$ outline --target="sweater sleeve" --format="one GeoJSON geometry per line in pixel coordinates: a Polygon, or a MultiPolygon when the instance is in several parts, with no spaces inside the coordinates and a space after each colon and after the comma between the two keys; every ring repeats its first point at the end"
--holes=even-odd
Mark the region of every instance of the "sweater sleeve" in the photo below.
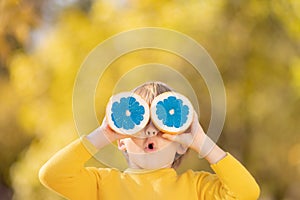
{"type": "Polygon", "coordinates": [[[61,195],[69,199],[76,200],[88,199],[90,200],[97,199],[97,191],[98,185],[101,180],[96,168],[85,168],[84,166],[85,162],[91,158],[90,149],[94,151],[91,146],[87,146],[83,144],[86,139],[84,138],[82,139],[78,139],[73,142],[58,152],[40,169],[39,176],[41,183],[47,187],[57,192],[61,195]]]}
{"type": "MultiPolygon", "coordinates": [[[[201,178],[201,181],[198,181],[198,188],[202,188],[202,193],[201,191],[199,195],[203,197],[207,195],[219,200],[223,199],[230,200],[236,199],[237,200],[254,200],[259,199],[260,189],[254,178],[252,176],[242,164],[231,155],[227,152],[227,156],[221,160],[217,163],[210,166],[215,171],[216,175],[207,175],[201,178]]],[[[211,199],[209,198],[203,198],[206,199],[211,199]]]]}

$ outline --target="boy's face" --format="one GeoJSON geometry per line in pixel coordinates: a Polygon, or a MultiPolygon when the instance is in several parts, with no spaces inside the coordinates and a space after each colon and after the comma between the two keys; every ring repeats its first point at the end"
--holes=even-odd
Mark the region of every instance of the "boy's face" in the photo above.
{"type": "Polygon", "coordinates": [[[118,142],[119,150],[126,151],[128,155],[129,165],[131,168],[154,169],[169,167],[171,167],[175,157],[176,153],[182,154],[186,152],[186,148],[182,147],[179,143],[173,142],[162,137],[162,133],[156,128],[150,120],[147,126],[142,130],[142,134],[149,136],[145,138],[128,138],[122,139],[118,142]]]}

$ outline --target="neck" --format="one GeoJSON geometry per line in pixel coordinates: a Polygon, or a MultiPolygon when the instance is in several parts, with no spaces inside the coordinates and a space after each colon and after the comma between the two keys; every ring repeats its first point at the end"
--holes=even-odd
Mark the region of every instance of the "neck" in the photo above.
{"type": "Polygon", "coordinates": [[[152,168],[148,167],[150,168],[145,168],[133,162],[129,162],[128,165],[128,166],[130,169],[141,170],[154,170],[166,168],[171,168],[172,166],[172,164],[167,164],[167,165],[155,168],[152,168]]]}

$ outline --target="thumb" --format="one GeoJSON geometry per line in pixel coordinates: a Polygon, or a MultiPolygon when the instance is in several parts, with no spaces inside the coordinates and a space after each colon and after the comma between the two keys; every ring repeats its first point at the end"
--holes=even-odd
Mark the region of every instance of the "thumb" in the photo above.
{"type": "Polygon", "coordinates": [[[161,136],[172,141],[189,146],[192,142],[193,138],[191,134],[189,133],[184,133],[176,135],[168,134],[166,133],[161,136]]]}
{"type": "Polygon", "coordinates": [[[165,133],[161,135],[163,136],[162,137],[169,140],[178,142],[176,140],[177,135],[169,134],[165,133]]]}

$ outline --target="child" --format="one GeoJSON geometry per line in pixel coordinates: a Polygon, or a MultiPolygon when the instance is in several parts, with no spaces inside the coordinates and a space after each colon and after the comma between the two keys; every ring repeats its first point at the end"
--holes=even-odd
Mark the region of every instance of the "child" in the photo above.
{"type": "MultiPolygon", "coordinates": [[[[204,200],[217,199],[215,200],[227,199],[253,200],[258,199],[260,191],[258,186],[254,179],[246,169],[231,155],[225,152],[208,138],[202,129],[195,114],[189,132],[175,135],[163,133],[156,128],[151,120],[142,131],[142,132],[154,135],[146,138],[130,137],[116,133],[109,126],[105,118],[100,127],[88,135],[80,138],[67,146],[54,155],[41,169],[39,176],[42,183],[65,197],[74,200],[141,200],[155,199],[158,200],[175,200],[185,199],[189,200],[198,199],[204,200]],[[129,168],[123,172],[116,169],[106,168],[84,167],[85,162],[93,156],[89,152],[95,152],[110,143],[117,140],[118,146],[126,157],[129,168]],[[179,163],[182,157],[186,152],[188,147],[196,152],[207,160],[216,174],[212,174],[207,172],[196,172],[189,170],[179,176],[174,169],[179,163]],[[205,141],[209,148],[202,148],[205,141]]],[[[172,91],[168,86],[160,82],[150,82],[137,87],[133,92],[144,98],[149,105],[156,96],[168,91],[172,91]]]]}

